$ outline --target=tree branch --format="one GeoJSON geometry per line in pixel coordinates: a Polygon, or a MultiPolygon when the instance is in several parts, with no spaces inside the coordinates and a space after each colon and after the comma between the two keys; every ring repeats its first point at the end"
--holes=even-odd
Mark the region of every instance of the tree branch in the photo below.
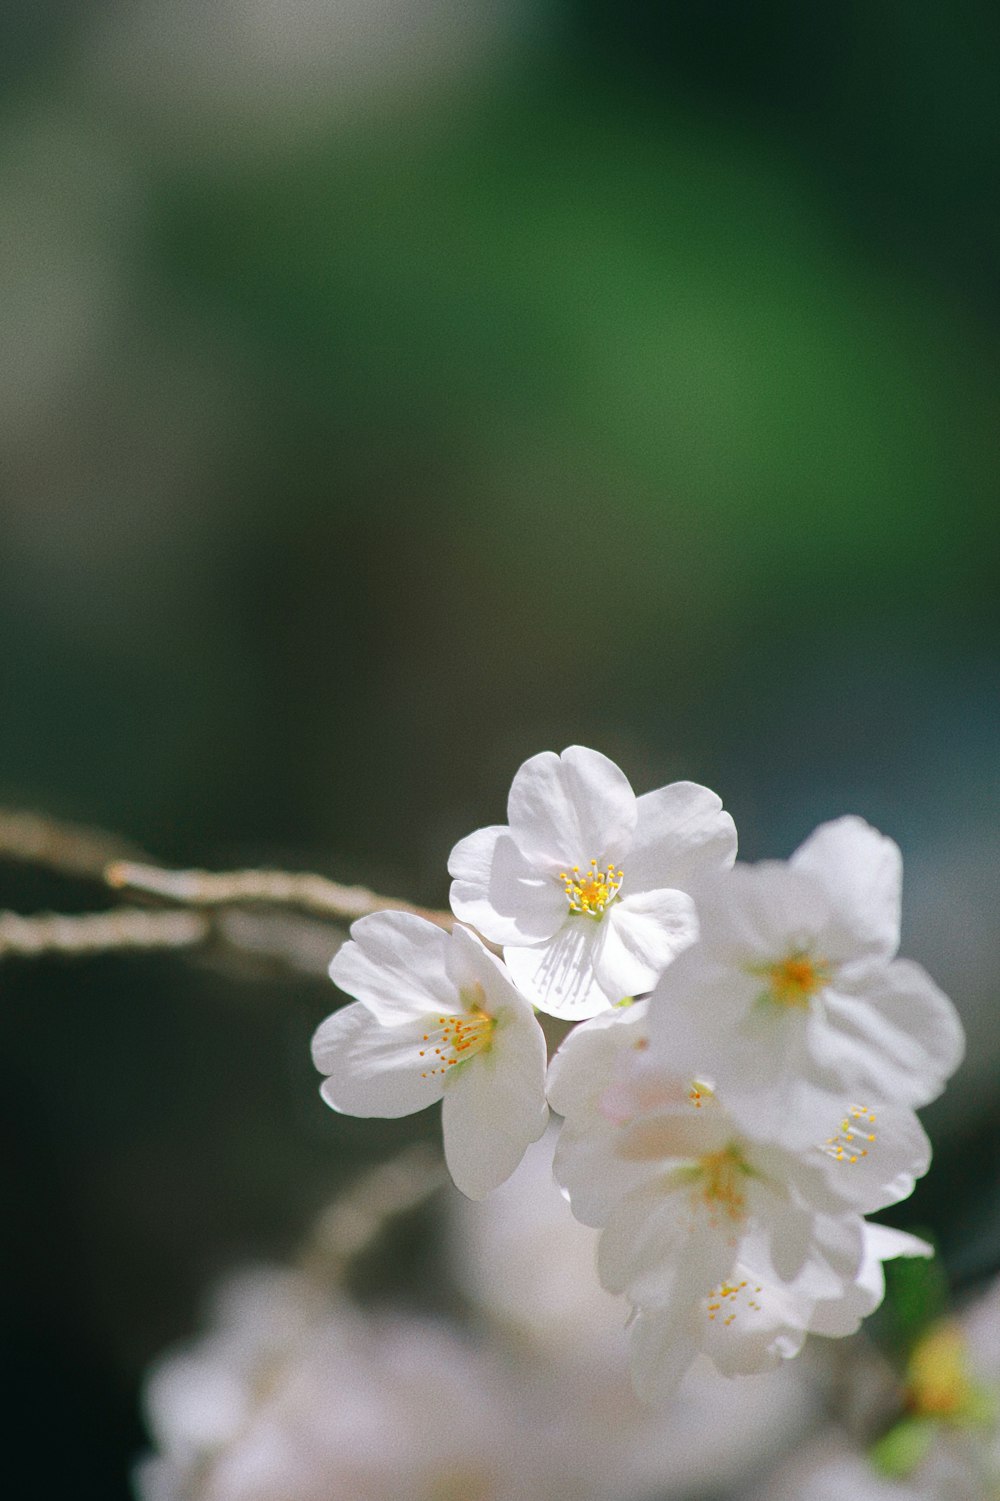
{"type": "Polygon", "coordinates": [[[103,883],[105,869],[110,861],[125,859],[137,860],[145,858],[144,854],[131,842],[102,830],[60,821],[30,812],[0,808],[0,859],[35,864],[72,877],[90,879],[103,883]]]}
{"type": "Polygon", "coordinates": [[[76,957],[125,950],[142,951],[191,948],[203,942],[209,934],[210,922],[200,913],[123,908],[115,911],[70,916],[46,913],[26,917],[9,911],[0,912],[0,959],[11,957],[38,957],[55,953],[76,957]]]}
{"type": "Polygon", "coordinates": [[[186,906],[209,908],[255,903],[288,907],[346,922],[379,911],[403,911],[417,914],[450,931],[456,921],[450,912],[422,908],[402,900],[381,896],[361,886],[343,886],[319,875],[267,869],[215,873],[198,870],[168,870],[152,865],[117,860],[106,868],[105,879],[112,888],[153,895],[186,906]]]}

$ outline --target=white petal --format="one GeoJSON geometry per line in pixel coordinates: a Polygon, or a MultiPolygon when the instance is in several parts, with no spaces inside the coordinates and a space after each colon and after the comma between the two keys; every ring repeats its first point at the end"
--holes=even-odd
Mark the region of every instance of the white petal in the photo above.
{"type": "Polygon", "coordinates": [[[524,857],[548,874],[557,876],[560,870],[576,863],[584,867],[594,858],[602,866],[611,859],[619,862],[631,839],[636,819],[636,797],[624,773],[608,758],[585,747],[571,746],[559,756],[547,751],[526,761],[514,777],[507,804],[510,829],[524,857]]]}
{"type": "Polygon", "coordinates": [[[533,1004],[546,1013],[572,1021],[584,1020],[608,1009],[628,993],[609,998],[598,982],[594,968],[594,950],[602,940],[601,923],[586,917],[568,918],[551,941],[531,947],[510,946],[504,947],[504,958],[516,986],[533,1004]]]}
{"type": "Polygon", "coordinates": [[[454,846],[447,866],[454,879],[450,894],[451,909],[460,920],[470,924],[494,943],[531,943],[550,937],[566,916],[567,901],[563,887],[552,874],[542,874],[522,855],[507,826],[494,826],[474,832],[454,846]]]}
{"type": "Polygon", "coordinates": [[[316,1067],[328,1075],[320,1090],[327,1103],[339,1112],[362,1117],[398,1118],[421,1110],[441,1097],[444,1079],[440,1075],[424,1077],[428,1067],[419,1054],[423,1044],[423,1023],[417,1020],[392,1027],[382,1026],[363,1003],[352,1004],[331,1015],[321,1024],[313,1038],[312,1051],[316,1067]]]}
{"type": "Polygon", "coordinates": [[[385,1026],[393,1026],[437,1011],[454,1012],[456,999],[454,987],[447,976],[445,957],[449,936],[444,929],[414,914],[390,911],[363,917],[351,926],[351,940],[339,949],[328,970],[337,987],[360,1000],[385,1026]]]}
{"type": "Polygon", "coordinates": [[[736,856],[737,840],[735,825],[715,793],[697,784],[681,781],[647,793],[637,799],[637,822],[631,845],[624,862],[626,890],[632,892],[667,887],[688,891],[710,873],[732,866],[736,856]]]}
{"type": "Polygon", "coordinates": [[[900,1257],[914,1257],[931,1258],[935,1255],[934,1247],[925,1240],[909,1233],[881,1224],[866,1223],[865,1230],[866,1246],[874,1256],[883,1261],[900,1257]]]}
{"type": "Polygon", "coordinates": [[[810,1320],[810,1329],[815,1333],[830,1337],[844,1337],[855,1332],[863,1318],[871,1314],[882,1302],[886,1290],[882,1261],[900,1256],[930,1257],[934,1254],[933,1247],[916,1237],[889,1227],[865,1222],[863,1226],[865,1250],[864,1260],[856,1281],[846,1287],[840,1298],[819,1300],[816,1304],[810,1320]]]}
{"type": "Polygon", "coordinates": [[[798,951],[815,953],[816,937],[824,931],[830,915],[830,901],[825,891],[809,872],[794,870],[783,862],[765,861],[752,866],[738,863],[732,870],[706,881],[697,894],[701,941],[712,958],[739,968],[774,963],[798,951]]]}
{"type": "Polygon", "coordinates": [[[606,994],[618,998],[643,994],[653,987],[667,965],[696,939],[698,928],[693,900],[683,891],[664,889],[636,894],[614,902],[601,921],[601,937],[594,950],[594,965],[598,982],[606,994]]]}
{"type": "Polygon", "coordinates": [[[600,1227],[607,1224],[613,1212],[625,1196],[643,1185],[655,1170],[649,1162],[622,1160],[615,1150],[620,1131],[606,1122],[602,1130],[597,1124],[577,1131],[564,1123],[557,1142],[553,1164],[554,1177],[568,1195],[574,1217],[587,1226],[600,1227]]]}
{"type": "Polygon", "coordinates": [[[470,1198],[480,1199],[512,1175],[529,1145],[540,1138],[547,1124],[548,1111],[544,1096],[546,1042],[538,1024],[530,1013],[498,1022],[491,1047],[450,1072],[444,1090],[442,1118],[446,1162],[456,1186],[470,1198]]]}
{"type": "Polygon", "coordinates": [[[848,816],[820,826],[793,855],[790,862],[795,869],[808,872],[823,885],[830,897],[832,908],[827,957],[836,960],[866,954],[892,959],[899,944],[902,864],[899,846],[858,817],[848,816]]]}
{"type": "Polygon", "coordinates": [[[823,992],[824,1025],[810,1017],[809,1045],[816,1063],[828,1070],[851,1096],[920,1107],[936,1097],[964,1054],[964,1038],[960,1022],[950,1001],[919,966],[903,959],[868,972],[850,994],[841,987],[823,992]]]}
{"type": "Polygon", "coordinates": [[[446,950],[446,965],[448,976],[464,1006],[483,1009],[491,1017],[498,1018],[512,1011],[533,1019],[532,1007],[516,989],[504,964],[488,950],[473,932],[459,924],[452,931],[446,950]]]}
{"type": "Polygon", "coordinates": [[[615,1060],[622,1048],[643,1045],[647,1005],[640,1003],[629,1007],[607,1011],[573,1029],[560,1046],[549,1066],[547,1089],[549,1101],[553,1109],[564,1116],[571,1117],[592,1111],[611,1080],[615,1060]]]}
{"type": "Polygon", "coordinates": [[[635,1391],[645,1402],[658,1405],[669,1402],[698,1351],[689,1329],[694,1317],[689,1311],[678,1318],[672,1310],[669,1314],[639,1309],[630,1326],[630,1368],[635,1391]]]}
{"type": "Polygon", "coordinates": [[[631,1300],[645,1307],[679,1309],[701,1297],[729,1271],[734,1257],[726,1229],[712,1225],[691,1201],[684,1182],[678,1174],[673,1191],[660,1180],[629,1195],[615,1210],[598,1244],[598,1272],[602,1283],[610,1292],[626,1292],[631,1300]]]}

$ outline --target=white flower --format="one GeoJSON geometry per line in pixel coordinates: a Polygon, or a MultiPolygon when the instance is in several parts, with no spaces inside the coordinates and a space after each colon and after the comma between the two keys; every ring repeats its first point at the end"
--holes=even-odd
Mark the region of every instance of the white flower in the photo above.
{"type": "Polygon", "coordinates": [[[545,1041],[532,1010],[511,983],[503,967],[469,931],[457,926],[451,934],[412,913],[386,912],[362,918],[351,927],[352,937],[335,955],[329,971],[336,984],[359,1000],[328,1017],[313,1036],[313,1062],[327,1076],[320,1091],[335,1110],[358,1116],[401,1117],[441,1100],[445,1155],[454,1183],[471,1198],[480,1198],[512,1174],[528,1145],[543,1133],[548,1115],[544,1097],[545,1041]]]}
{"type": "MultiPolygon", "coordinates": [[[[804,1153],[753,1139],[740,1130],[710,1087],[648,1062],[643,1017],[631,1025],[624,1018],[607,1025],[602,1016],[570,1035],[553,1062],[548,1093],[555,1109],[569,1112],[556,1153],[555,1170],[579,1219],[605,1227],[599,1243],[597,1269],[608,1290],[626,1293],[633,1303],[670,1310],[680,1320],[711,1286],[730,1276],[736,1260],[753,1254],[757,1266],[787,1283],[809,1271],[817,1296],[836,1292],[857,1274],[862,1254],[861,1220],[852,1210],[850,1180],[816,1145],[804,1153]]],[[[821,1110],[814,1123],[815,1142],[825,1141],[831,1133],[821,1110]]]]}
{"type": "Polygon", "coordinates": [[[918,1107],[934,1098],[963,1057],[962,1029],[952,1005],[917,964],[898,959],[901,866],[898,848],[858,818],[849,817],[821,826],[788,862],[740,866],[712,880],[699,895],[700,941],[663,976],[651,1001],[650,1042],[663,1059],[684,1067],[703,1067],[710,1058],[712,1074],[733,1113],[753,1131],[776,1134],[799,1112],[804,1131],[810,1131],[808,1111],[798,1112],[797,1097],[812,1084],[845,1098],[918,1107]]]}
{"type": "Polygon", "coordinates": [[[732,865],[736,850],[735,826],[714,792],[690,782],[677,782],[638,797],[616,764],[594,750],[572,745],[560,756],[548,751],[528,759],[516,773],[508,799],[509,825],[484,828],[460,841],[450,854],[451,904],[455,914],[502,948],[516,985],[543,1011],[571,1020],[586,1018],[649,989],[672,959],[697,936],[697,921],[690,889],[708,874],[732,865]]]}
{"type": "Polygon", "coordinates": [[[883,1261],[898,1256],[930,1256],[933,1248],[917,1238],[889,1228],[865,1223],[863,1258],[857,1276],[836,1296],[818,1299],[811,1290],[808,1274],[787,1285],[762,1275],[752,1266],[738,1260],[729,1276],[691,1306],[680,1321],[663,1312],[638,1309],[630,1325],[632,1375],[638,1394],[651,1403],[669,1399],[693,1359],[700,1353],[707,1354],[719,1371],[728,1376],[745,1375],[771,1369],[798,1353],[809,1331],[837,1338],[856,1332],[861,1319],[876,1309],[884,1295],[883,1261]]]}

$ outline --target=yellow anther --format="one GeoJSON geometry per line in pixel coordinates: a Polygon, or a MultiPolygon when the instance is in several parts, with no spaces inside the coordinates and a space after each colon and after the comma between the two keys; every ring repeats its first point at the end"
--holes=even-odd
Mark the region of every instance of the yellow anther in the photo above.
{"type": "MultiPolygon", "coordinates": [[[[421,1077],[426,1078],[444,1074],[457,1064],[466,1061],[491,1045],[495,1021],[477,1004],[473,1004],[467,1012],[437,1017],[437,1027],[423,1036],[422,1041],[437,1043],[433,1050],[435,1066],[421,1072],[421,1077]]],[[[482,995],[481,987],[477,986],[475,1001],[486,998],[482,995]]],[[[418,1057],[424,1059],[427,1049],[418,1049],[418,1057]]]]}
{"type": "Polygon", "coordinates": [[[606,869],[599,868],[596,859],[591,859],[590,869],[581,876],[580,866],[573,866],[571,874],[563,870],[558,877],[563,883],[571,914],[598,918],[602,916],[606,908],[616,898],[624,877],[624,871],[609,861],[606,869]]]}

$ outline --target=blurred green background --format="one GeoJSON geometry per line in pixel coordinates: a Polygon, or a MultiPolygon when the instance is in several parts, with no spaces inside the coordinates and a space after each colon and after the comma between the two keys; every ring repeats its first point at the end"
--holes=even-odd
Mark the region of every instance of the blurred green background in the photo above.
{"type": "MultiPolygon", "coordinates": [[[[928,1119],[939,1163],[897,1222],[933,1228],[958,1285],[1000,1263],[997,986],[998,792],[997,429],[999,208],[996,7],[914,0],[806,6],[786,0],[653,6],[604,0],[161,0],[76,6],[39,0],[0,19],[0,440],[4,456],[0,548],[0,801],[116,828],[176,864],[286,863],[443,905],[448,849],[461,834],[502,818],[507,785],[522,758],[579,741],[615,757],[640,791],[681,776],[714,786],[735,816],[746,858],[788,854],[820,819],[856,811],[896,837],[907,861],[904,945],[956,999],[970,1034],[970,1061],[928,1119]]],[[[243,1256],[286,1252],[335,1185],[415,1129],[336,1119],[319,1104],[307,1040],[335,997],[324,981],[241,980],[167,958],[7,966],[3,978],[5,1248],[0,1293],[8,1332],[4,1410],[27,1454],[59,1432],[50,1478],[81,1496],[126,1496],[128,1464],[144,1443],[135,1396],[144,1363],[193,1324],[204,1280],[243,1256]]],[[[92,905],[92,890],[5,867],[0,903],[24,911],[92,905]]]]}

